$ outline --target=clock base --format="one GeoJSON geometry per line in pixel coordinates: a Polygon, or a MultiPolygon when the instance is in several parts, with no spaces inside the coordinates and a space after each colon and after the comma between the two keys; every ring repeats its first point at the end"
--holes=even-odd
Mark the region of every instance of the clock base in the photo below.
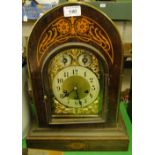
{"type": "Polygon", "coordinates": [[[119,114],[118,121],[116,127],[106,127],[98,128],[96,129],[94,124],[94,128],[88,128],[68,129],[58,128],[60,129],[53,128],[55,129],[49,128],[40,128],[35,125],[32,127],[27,137],[27,147],[29,148],[48,149],[66,151],[117,151],[124,150],[124,151],[128,149],[129,140],[124,122],[122,118],[121,114],[119,114]]]}

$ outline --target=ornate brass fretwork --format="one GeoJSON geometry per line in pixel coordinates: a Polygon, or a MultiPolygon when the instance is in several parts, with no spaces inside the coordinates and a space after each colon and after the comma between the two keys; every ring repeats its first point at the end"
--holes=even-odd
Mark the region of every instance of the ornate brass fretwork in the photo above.
{"type": "Polygon", "coordinates": [[[73,49],[66,50],[56,55],[51,61],[49,65],[48,71],[48,75],[53,79],[56,74],[62,69],[65,67],[63,63],[60,61],[63,56],[63,55],[67,55],[71,57],[71,64],[69,65],[73,65],[77,66],[79,65],[78,58],[79,56],[83,54],[88,55],[90,56],[91,62],[89,66],[86,66],[95,73],[98,78],[100,77],[99,68],[99,63],[96,57],[91,53],[90,52],[83,49],[75,48],[71,48],[73,49]]]}
{"type": "Polygon", "coordinates": [[[67,107],[60,103],[55,98],[54,101],[54,105],[55,105],[53,110],[53,114],[61,115],[61,116],[63,115],[64,117],[66,113],[68,117],[70,114],[73,118],[73,116],[76,117],[78,116],[79,117],[78,115],[94,115],[98,114],[99,110],[98,105],[98,99],[97,99],[91,104],[86,107],[79,108],[75,108],[67,107]]]}

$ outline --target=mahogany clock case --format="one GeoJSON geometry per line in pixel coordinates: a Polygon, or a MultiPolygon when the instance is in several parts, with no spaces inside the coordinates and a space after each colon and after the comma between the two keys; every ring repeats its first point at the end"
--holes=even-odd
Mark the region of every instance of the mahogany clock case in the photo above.
{"type": "Polygon", "coordinates": [[[99,11],[94,7],[84,3],[79,2],[75,3],[65,3],[58,6],[49,11],[38,20],[34,26],[29,39],[27,50],[27,58],[33,93],[33,97],[37,114],[38,123],[39,124],[32,128],[27,138],[28,147],[43,148],[50,148],[63,150],[126,150],[128,146],[128,138],[124,124],[124,123],[118,111],[119,102],[120,80],[122,68],[122,62],[123,58],[121,38],[113,22],[106,15],[99,11]],[[50,62],[55,56],[63,51],[72,49],[80,49],[89,51],[95,55],[104,71],[101,77],[103,80],[102,84],[103,94],[102,106],[101,113],[96,118],[88,117],[84,118],[70,117],[67,118],[63,117],[52,117],[51,99],[50,94],[51,90],[49,86],[48,77],[48,70],[50,62]],[[64,17],[63,7],[80,6],[81,10],[81,16],[64,17]],[[84,136],[82,132],[88,130],[88,135],[84,136]],[[104,144],[96,146],[95,142],[104,144]],[[94,135],[98,133],[97,137],[94,135]],[[56,145],[53,144],[58,141],[56,145]],[[66,136],[64,135],[67,131],[66,136]],[[64,133],[62,134],[63,129],[64,133]],[[67,132],[70,131],[70,134],[67,132]]]}

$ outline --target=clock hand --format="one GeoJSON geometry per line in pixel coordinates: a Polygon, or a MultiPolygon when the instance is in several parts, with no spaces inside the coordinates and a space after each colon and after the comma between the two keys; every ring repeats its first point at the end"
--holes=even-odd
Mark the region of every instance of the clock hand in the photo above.
{"type": "Polygon", "coordinates": [[[74,87],[70,92],[66,92],[68,91],[66,90],[63,91],[64,95],[63,97],[67,97],[74,91],[74,87]]]}
{"type": "Polygon", "coordinates": [[[79,94],[77,90],[77,87],[74,87],[75,93],[76,91],[77,98],[75,98],[79,100],[79,103],[82,108],[82,102],[80,100],[79,94]]]}
{"type": "Polygon", "coordinates": [[[68,97],[69,95],[69,94],[66,90],[66,93],[65,91],[63,97],[68,97]]]}

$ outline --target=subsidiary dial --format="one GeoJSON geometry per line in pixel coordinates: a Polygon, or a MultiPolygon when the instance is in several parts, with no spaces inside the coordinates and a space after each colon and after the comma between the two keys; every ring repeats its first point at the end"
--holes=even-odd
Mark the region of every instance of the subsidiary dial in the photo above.
{"type": "Polygon", "coordinates": [[[70,65],[72,60],[70,55],[64,54],[62,54],[59,59],[60,63],[64,66],[65,66],[65,67],[70,65]]]}
{"type": "Polygon", "coordinates": [[[87,54],[82,54],[78,57],[78,61],[80,65],[86,67],[90,65],[91,63],[91,56],[87,54]]]}

